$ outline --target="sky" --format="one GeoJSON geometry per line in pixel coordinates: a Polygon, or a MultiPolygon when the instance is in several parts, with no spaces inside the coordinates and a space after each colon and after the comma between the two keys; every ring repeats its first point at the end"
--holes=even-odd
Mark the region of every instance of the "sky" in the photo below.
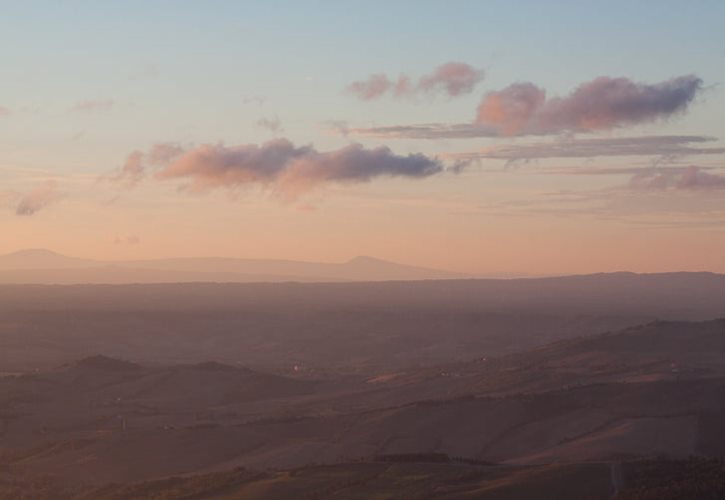
{"type": "Polygon", "coordinates": [[[618,271],[725,271],[725,9],[723,1],[449,1],[268,1],[0,1],[0,254],[27,248],[46,248],[74,256],[107,259],[218,256],[340,262],[362,254],[410,264],[472,273],[537,275],[618,271]]]}

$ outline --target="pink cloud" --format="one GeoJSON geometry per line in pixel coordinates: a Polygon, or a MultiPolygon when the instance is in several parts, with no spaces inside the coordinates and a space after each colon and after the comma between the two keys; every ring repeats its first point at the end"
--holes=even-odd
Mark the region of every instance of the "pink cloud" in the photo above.
{"type": "Polygon", "coordinates": [[[514,135],[528,129],[537,112],[541,109],[545,102],[545,91],[531,83],[515,83],[501,91],[489,92],[478,108],[476,123],[497,127],[504,135],[514,135]]]}
{"type": "Polygon", "coordinates": [[[63,195],[58,191],[56,182],[52,181],[47,181],[39,185],[21,197],[16,207],[16,215],[21,216],[30,216],[47,206],[61,199],[63,195]]]}
{"type": "Polygon", "coordinates": [[[383,74],[374,74],[364,81],[356,81],[349,85],[347,90],[357,95],[360,99],[367,100],[372,100],[384,96],[393,86],[393,84],[387,76],[383,74]]]}
{"type": "Polygon", "coordinates": [[[122,166],[109,174],[102,176],[100,180],[106,180],[122,188],[129,189],[134,187],[145,178],[147,172],[146,163],[156,166],[166,164],[173,158],[185,152],[180,145],[172,143],[159,143],[152,146],[150,150],[146,153],[137,150],[130,153],[122,166]]]}
{"type": "Polygon", "coordinates": [[[113,239],[113,243],[117,245],[136,245],[140,244],[141,240],[139,236],[131,234],[132,235],[117,236],[113,239]]]}
{"type": "Polygon", "coordinates": [[[549,134],[567,131],[586,132],[611,129],[628,125],[633,125],[665,119],[686,110],[702,87],[702,80],[692,74],[653,84],[638,83],[626,78],[600,77],[582,84],[566,97],[547,99],[545,90],[531,83],[516,83],[502,90],[487,93],[478,108],[475,122],[480,125],[495,127],[503,135],[549,134]]]}
{"type": "Polygon", "coordinates": [[[162,165],[167,163],[184,152],[184,148],[180,145],[176,143],[157,143],[152,146],[147,155],[149,163],[153,165],[162,165]]]}
{"type": "Polygon", "coordinates": [[[6,208],[15,207],[18,201],[22,198],[21,194],[15,191],[9,190],[0,191],[0,207],[6,208]]]}
{"type": "Polygon", "coordinates": [[[698,167],[694,166],[690,166],[680,177],[676,186],[681,189],[725,189],[725,176],[710,173],[703,171],[698,167]]]}
{"type": "Polygon", "coordinates": [[[421,78],[419,84],[420,89],[427,92],[432,92],[442,90],[450,96],[456,96],[471,93],[476,85],[483,77],[482,71],[478,70],[467,64],[458,62],[450,62],[437,67],[432,74],[421,78]]]}
{"type": "Polygon", "coordinates": [[[128,155],[128,156],[122,167],[105,178],[111,182],[125,188],[131,188],[138,184],[145,176],[145,168],[143,162],[143,153],[139,151],[134,151],[128,155]]]}
{"type": "Polygon", "coordinates": [[[363,100],[373,100],[389,94],[395,97],[411,97],[422,94],[429,94],[444,93],[450,97],[454,97],[471,93],[484,76],[483,72],[465,63],[457,62],[450,62],[437,67],[431,74],[423,76],[416,82],[409,76],[404,74],[394,80],[383,74],[373,74],[366,80],[354,82],[347,87],[348,91],[356,95],[363,100]]]}
{"type": "Polygon", "coordinates": [[[652,169],[635,174],[630,181],[630,187],[637,189],[650,190],[665,190],[669,189],[684,190],[706,190],[725,189],[725,176],[709,173],[696,166],[691,166],[684,169],[678,170],[662,170],[652,169]]]}
{"type": "Polygon", "coordinates": [[[118,172],[117,180],[129,179],[128,187],[144,176],[146,172],[144,161],[155,159],[157,168],[155,178],[162,181],[178,180],[187,181],[183,188],[193,192],[204,192],[221,188],[235,190],[250,186],[257,186],[285,199],[294,199],[299,195],[330,183],[346,184],[367,182],[380,177],[394,177],[420,179],[441,173],[446,169],[438,160],[421,154],[397,155],[387,147],[367,148],[357,144],[326,152],[319,151],[312,146],[296,146],[287,139],[280,138],[258,145],[254,144],[231,146],[220,144],[205,144],[186,150],[172,149],[171,153],[163,158],[156,157],[151,153],[134,152],[129,157],[130,161],[118,172]]]}

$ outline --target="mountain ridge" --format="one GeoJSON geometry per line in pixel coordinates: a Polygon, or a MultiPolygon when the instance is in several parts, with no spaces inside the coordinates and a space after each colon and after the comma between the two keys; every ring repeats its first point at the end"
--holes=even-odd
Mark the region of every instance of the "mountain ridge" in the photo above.
{"type": "Polygon", "coordinates": [[[23,284],[80,284],[186,282],[282,282],[289,281],[312,282],[448,279],[471,277],[465,274],[402,264],[368,256],[357,256],[343,262],[318,262],[276,259],[254,259],[227,257],[182,257],[161,259],[111,260],[87,259],[67,256],[47,249],[35,248],[21,250],[0,256],[0,283],[23,284]]]}

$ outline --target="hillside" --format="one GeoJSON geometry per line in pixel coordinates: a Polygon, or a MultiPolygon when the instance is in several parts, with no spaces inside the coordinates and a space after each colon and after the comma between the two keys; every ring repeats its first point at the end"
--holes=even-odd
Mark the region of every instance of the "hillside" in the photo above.
{"type": "Polygon", "coordinates": [[[460,372],[451,371],[451,366],[407,372],[397,377],[367,379],[333,377],[315,381],[266,374],[216,363],[149,367],[100,356],[84,359],[44,373],[0,378],[2,464],[24,474],[59,474],[72,483],[92,475],[98,483],[140,481],[171,475],[228,469],[240,466],[251,469],[300,467],[311,464],[348,462],[384,454],[435,453],[518,466],[578,462],[614,463],[627,457],[660,456],[683,458],[693,455],[716,457],[725,454],[725,436],[719,424],[725,416],[725,384],[718,346],[725,334],[725,321],[695,323],[660,322],[603,335],[560,342],[521,353],[459,366],[460,372]],[[672,359],[683,371],[672,373],[672,359]]]}
{"type": "Polygon", "coordinates": [[[377,386],[385,387],[394,392],[405,392],[410,385],[417,384],[428,398],[460,396],[471,394],[506,394],[576,388],[593,384],[696,380],[725,377],[725,319],[700,322],[654,322],[619,331],[564,340],[535,349],[497,358],[485,357],[467,363],[451,363],[425,369],[398,372],[369,380],[377,386]]]}
{"type": "Polygon", "coordinates": [[[0,363],[5,371],[45,370],[96,353],[147,363],[192,364],[211,360],[286,374],[296,366],[316,376],[325,374],[369,376],[501,356],[526,350],[560,340],[602,333],[658,320],[699,321],[721,316],[725,310],[725,275],[688,273],[667,275],[600,275],[522,280],[438,280],[411,282],[339,283],[174,284],[53,286],[45,285],[0,285],[0,363]]]}

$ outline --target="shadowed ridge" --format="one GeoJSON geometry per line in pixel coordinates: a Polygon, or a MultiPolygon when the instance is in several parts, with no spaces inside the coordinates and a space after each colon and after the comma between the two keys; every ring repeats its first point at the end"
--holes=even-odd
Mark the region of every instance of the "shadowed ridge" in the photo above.
{"type": "Polygon", "coordinates": [[[316,282],[451,279],[469,277],[463,274],[402,264],[366,256],[356,257],[346,262],[314,262],[272,259],[257,259],[218,257],[201,257],[112,261],[76,258],[43,249],[28,249],[0,256],[0,283],[39,283],[62,284],[99,283],[203,282],[308,281],[316,282]]]}
{"type": "Polygon", "coordinates": [[[248,373],[250,374],[255,372],[245,367],[238,367],[231,365],[214,361],[207,361],[191,365],[187,365],[187,369],[188,368],[195,370],[205,371],[210,372],[221,372],[248,373]]]}
{"type": "Polygon", "coordinates": [[[350,277],[363,281],[368,280],[397,280],[458,279],[462,279],[472,277],[466,274],[399,263],[368,256],[361,255],[353,258],[339,265],[341,268],[345,269],[350,273],[350,277]]]}
{"type": "Polygon", "coordinates": [[[60,370],[88,370],[113,372],[128,371],[134,371],[142,368],[140,365],[127,361],[117,359],[102,355],[93,355],[62,366],[60,370]]]}
{"type": "Polygon", "coordinates": [[[369,256],[360,255],[352,258],[345,263],[347,264],[392,264],[391,262],[369,256]]]}
{"type": "Polygon", "coordinates": [[[24,249],[0,256],[0,270],[17,270],[40,269],[73,269],[93,266],[97,265],[97,261],[93,260],[67,256],[47,249],[37,248],[24,249]]]}
{"type": "Polygon", "coordinates": [[[41,248],[30,248],[28,249],[23,249],[13,252],[4,255],[3,257],[31,258],[47,257],[54,258],[69,258],[62,254],[47,249],[41,248]]]}

